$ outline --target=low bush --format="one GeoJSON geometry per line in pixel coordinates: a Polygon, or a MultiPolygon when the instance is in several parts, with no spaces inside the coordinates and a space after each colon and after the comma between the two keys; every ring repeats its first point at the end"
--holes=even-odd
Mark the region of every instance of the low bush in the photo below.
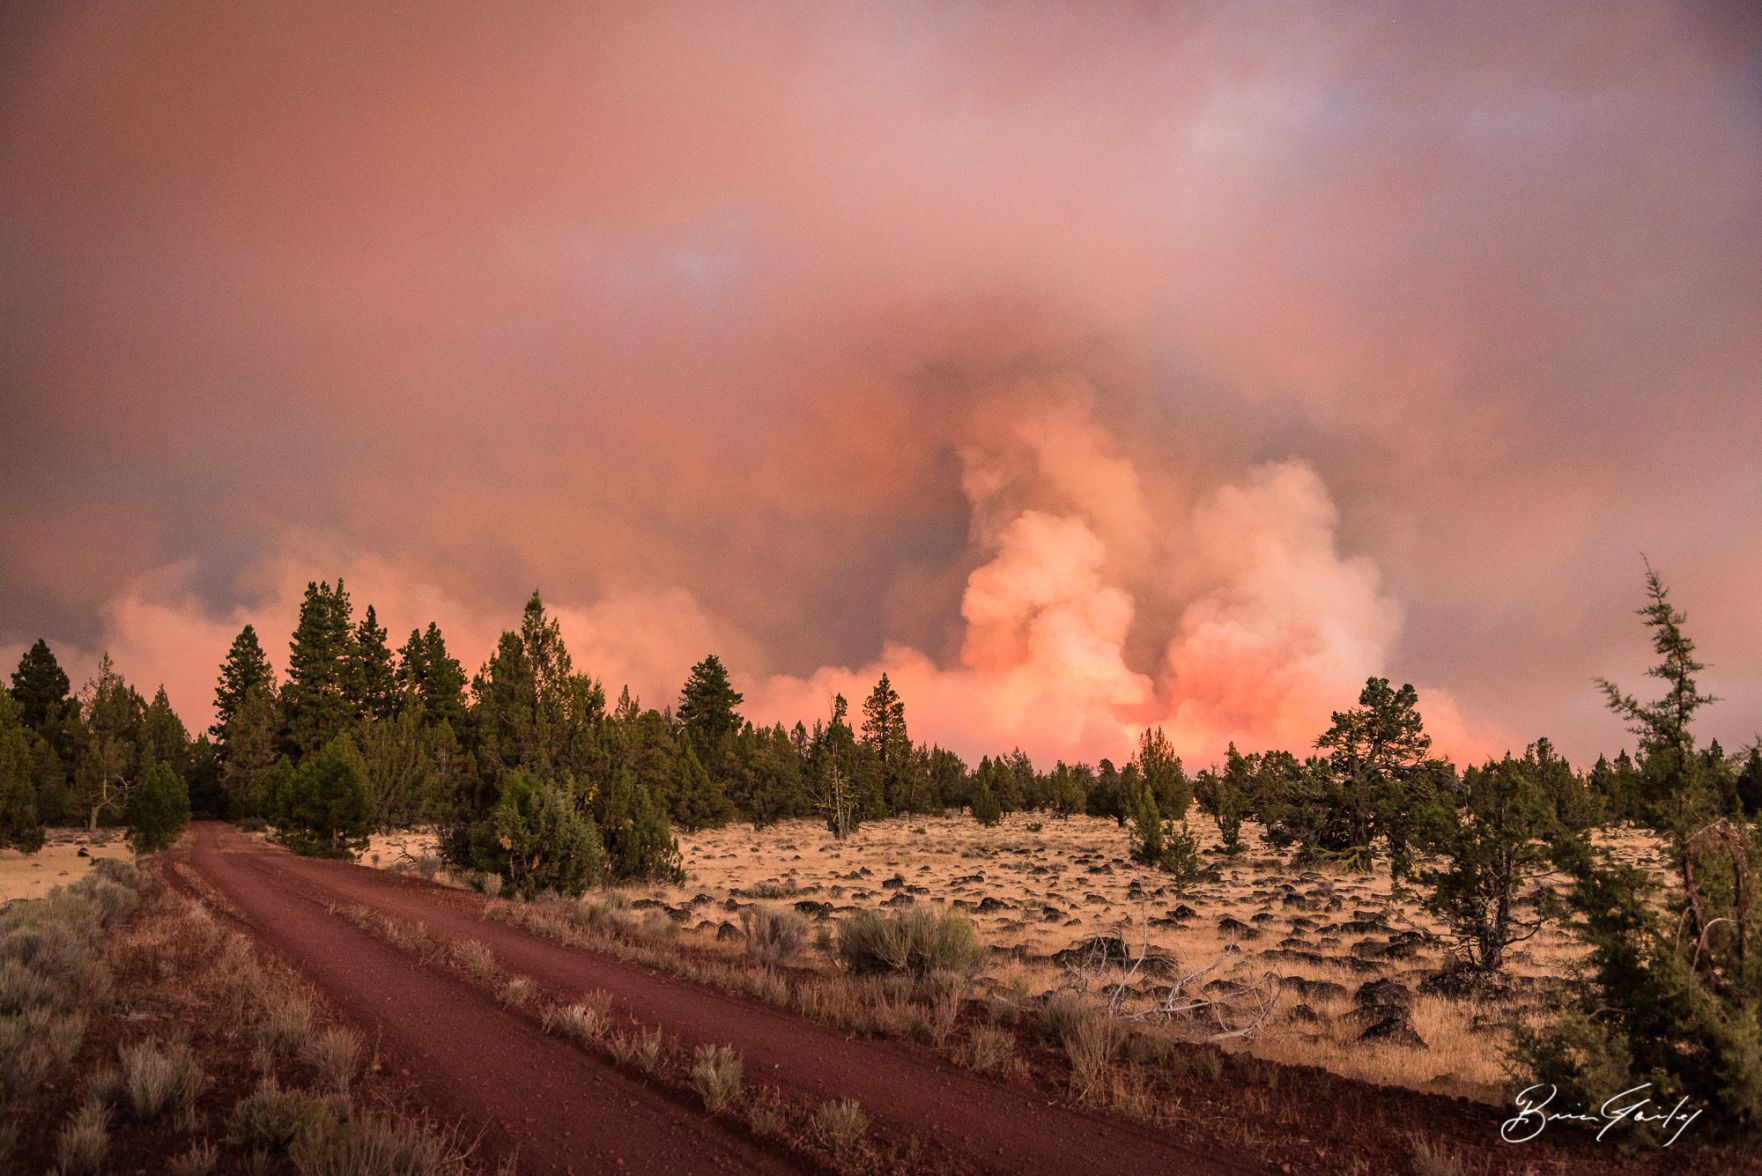
{"type": "Polygon", "coordinates": [[[324,1098],[307,1092],[282,1090],[270,1081],[236,1103],[229,1122],[229,1135],[234,1142],[248,1149],[273,1156],[286,1154],[303,1132],[324,1130],[335,1118],[334,1110],[324,1098]]]}
{"type": "Polygon", "coordinates": [[[955,914],[925,909],[908,909],[888,916],[875,911],[859,911],[839,926],[838,953],[846,968],[857,975],[905,974],[919,977],[935,971],[971,975],[988,955],[969,921],[955,914]]]}
{"type": "Polygon", "coordinates": [[[741,911],[741,923],[746,935],[746,949],[749,955],[763,963],[770,964],[785,962],[799,955],[808,938],[809,927],[805,918],[796,911],[759,906],[741,911]]]}

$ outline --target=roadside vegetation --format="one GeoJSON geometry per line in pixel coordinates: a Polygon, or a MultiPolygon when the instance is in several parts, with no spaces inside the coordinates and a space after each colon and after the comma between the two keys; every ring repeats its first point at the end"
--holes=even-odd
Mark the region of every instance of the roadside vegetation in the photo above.
{"type": "Polygon", "coordinates": [[[244,937],[221,926],[204,907],[166,886],[155,872],[105,860],[78,882],[42,899],[15,903],[0,918],[0,1069],[0,1170],[65,1173],[160,1171],[192,1176],[218,1171],[464,1174],[483,1170],[459,1132],[404,1112],[361,1036],[329,1017],[321,1000],[296,977],[262,958],[244,937]]]}

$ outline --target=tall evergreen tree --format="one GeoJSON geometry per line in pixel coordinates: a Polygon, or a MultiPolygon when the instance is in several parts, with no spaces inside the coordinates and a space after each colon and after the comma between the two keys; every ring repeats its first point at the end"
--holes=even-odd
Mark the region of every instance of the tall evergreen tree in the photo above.
{"type": "Polygon", "coordinates": [[[393,656],[387,642],[387,630],[379,625],[374,607],[370,603],[355,631],[352,652],[353,666],[349,674],[349,681],[357,693],[357,709],[360,717],[381,722],[391,719],[396,713],[399,701],[393,656]]]}
{"type": "Polygon", "coordinates": [[[280,756],[279,733],[282,727],[277,699],[269,682],[249,687],[227,727],[226,754],[221,764],[219,781],[224,815],[233,821],[263,817],[271,777],[280,756]]]}
{"type": "Polygon", "coordinates": [[[286,725],[284,746],[296,756],[311,755],[347,729],[354,719],[359,691],[353,680],[355,668],[352,608],[341,578],[333,590],[327,582],[309,583],[301,606],[299,620],[290,645],[288,681],[280,696],[286,725]]]}
{"type": "Polygon", "coordinates": [[[703,755],[714,757],[725,738],[738,730],[742,721],[736,709],[743,701],[743,695],[732,688],[727,671],[716,654],[710,654],[692,667],[688,678],[682,689],[675,717],[703,755]]]}
{"type": "Polygon", "coordinates": [[[465,692],[466,678],[461,663],[449,654],[441,629],[431,621],[425,631],[412,630],[409,638],[400,651],[397,675],[398,685],[406,699],[420,702],[423,720],[428,725],[447,723],[457,732],[464,730],[466,718],[465,692]]]}
{"type": "Polygon", "coordinates": [[[154,764],[164,762],[182,780],[190,770],[191,746],[186,728],[171,706],[165,688],[161,685],[143,715],[139,736],[137,759],[144,773],[154,764]]]}
{"type": "Polygon", "coordinates": [[[235,638],[222,665],[214,703],[216,719],[210,730],[224,762],[228,738],[228,726],[241,708],[248,692],[255,688],[261,688],[273,693],[275,687],[274,672],[260,644],[253,626],[247,624],[235,638]]]}
{"type": "Polygon", "coordinates": [[[11,695],[21,708],[22,720],[25,725],[40,732],[55,712],[65,707],[69,699],[70,681],[45,641],[39,638],[22,656],[18,666],[11,676],[11,695]]]}
{"type": "Polygon", "coordinates": [[[141,726],[147,709],[145,701],[117,672],[107,652],[101,656],[97,676],[83,688],[80,707],[83,720],[75,770],[75,791],[89,829],[95,830],[101,820],[119,816],[129,791],[139,782],[141,771],[139,752],[141,726]]]}
{"type": "Polygon", "coordinates": [[[24,710],[11,694],[0,693],[0,848],[14,848],[30,854],[42,847],[44,835],[36,800],[34,740],[41,744],[24,720],[24,710]]]}
{"type": "Polygon", "coordinates": [[[1161,818],[1171,820],[1183,820],[1192,800],[1193,788],[1182,762],[1160,726],[1142,731],[1134,761],[1143,784],[1151,790],[1161,818]]]}

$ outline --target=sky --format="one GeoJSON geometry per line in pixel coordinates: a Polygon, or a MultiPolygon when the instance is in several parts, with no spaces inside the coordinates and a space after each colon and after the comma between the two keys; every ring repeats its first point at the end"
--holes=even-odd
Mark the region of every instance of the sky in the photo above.
{"type": "Polygon", "coordinates": [[[1466,760],[1547,736],[1578,760],[1631,742],[1593,685],[1603,675],[1644,693],[1643,560],[1666,576],[1721,698],[1702,730],[1736,747],[1762,730],[1762,12],[1744,4],[589,4],[11,5],[0,23],[0,660],[45,637],[80,683],[105,649],[143,692],[162,683],[193,728],[208,724],[217,662],[247,621],[281,661],[306,581],[339,577],[399,638],[433,619],[473,670],[537,585],[559,618],[579,668],[663,706],[704,653],[720,654],[757,721],[812,719],[890,673],[915,736],[976,756],[1020,745],[1039,760],[1125,758],[1138,731],[1161,724],[1192,763],[1242,748],[1307,746],[1372,674],[1414,683],[1439,749],[1466,760]]]}

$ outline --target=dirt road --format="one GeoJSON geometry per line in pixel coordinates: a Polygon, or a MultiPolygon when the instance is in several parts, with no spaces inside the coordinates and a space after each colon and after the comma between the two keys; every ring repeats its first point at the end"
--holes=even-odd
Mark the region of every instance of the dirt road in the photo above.
{"type": "Polygon", "coordinates": [[[1199,1173],[1261,1171],[1195,1152],[1154,1131],[1048,1102],[1026,1088],[978,1077],[909,1047],[843,1037],[811,1022],[689,982],[656,974],[483,919],[481,898],[353,865],[297,858],[222,825],[197,825],[178,856],[236,906],[259,936],[295,963],[349,1016],[378,1031],[443,1115],[492,1126],[519,1147],[522,1171],[602,1171],[624,1163],[655,1171],[782,1170],[790,1163],[544,1034],[461,982],[424,968],[326,911],[330,903],[358,904],[397,918],[421,920],[441,939],[479,939],[489,946],[504,966],[562,998],[601,988],[637,1020],[659,1025],[689,1044],[725,1041],[743,1055],[749,1080],[821,1098],[856,1098],[885,1131],[922,1138],[966,1169],[1014,1173],[1120,1171],[1199,1173]]]}
{"type": "Polygon", "coordinates": [[[451,975],[424,967],[326,911],[322,902],[281,868],[292,856],[266,849],[228,827],[200,827],[182,857],[237,909],[256,936],[299,968],[346,1018],[376,1036],[384,1062],[405,1072],[437,1119],[462,1124],[469,1136],[482,1130],[486,1153],[517,1156],[520,1172],[675,1171],[685,1173],[798,1171],[799,1166],[736,1135],[698,1110],[682,1106],[571,1046],[542,1033],[451,975]]]}

